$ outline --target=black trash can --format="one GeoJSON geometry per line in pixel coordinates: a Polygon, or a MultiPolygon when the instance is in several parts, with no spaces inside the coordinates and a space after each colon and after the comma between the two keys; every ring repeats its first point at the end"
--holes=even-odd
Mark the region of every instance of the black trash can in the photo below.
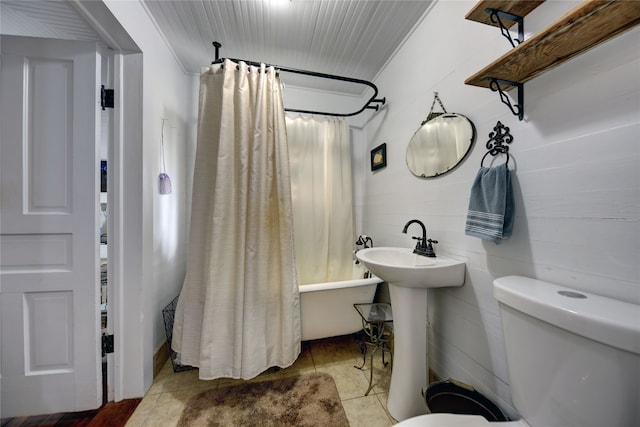
{"type": "Polygon", "coordinates": [[[425,400],[428,408],[431,413],[448,413],[470,415],[479,415],[491,422],[496,421],[509,421],[498,407],[486,397],[481,394],[472,387],[454,380],[450,380],[435,382],[429,385],[425,393],[425,400]]]}

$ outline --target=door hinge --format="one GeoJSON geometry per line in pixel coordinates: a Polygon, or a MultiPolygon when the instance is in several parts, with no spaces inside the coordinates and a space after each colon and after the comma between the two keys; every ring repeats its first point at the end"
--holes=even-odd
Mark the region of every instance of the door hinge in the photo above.
{"type": "Polygon", "coordinates": [[[114,108],[114,89],[106,89],[104,85],[101,85],[101,106],[103,111],[107,108],[114,108]]]}
{"type": "Polygon", "coordinates": [[[102,335],[102,356],[104,356],[107,354],[114,353],[114,335],[109,335],[106,334],[102,335]]]}

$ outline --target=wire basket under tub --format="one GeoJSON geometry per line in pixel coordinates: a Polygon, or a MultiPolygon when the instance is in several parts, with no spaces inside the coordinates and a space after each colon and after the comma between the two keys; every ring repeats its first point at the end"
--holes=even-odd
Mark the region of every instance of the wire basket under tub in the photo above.
{"type": "Polygon", "coordinates": [[[171,348],[173,327],[176,308],[179,297],[177,295],[162,311],[164,321],[168,347],[172,365],[174,372],[188,371],[197,368],[187,365],[181,365],[178,354],[171,348]]]}

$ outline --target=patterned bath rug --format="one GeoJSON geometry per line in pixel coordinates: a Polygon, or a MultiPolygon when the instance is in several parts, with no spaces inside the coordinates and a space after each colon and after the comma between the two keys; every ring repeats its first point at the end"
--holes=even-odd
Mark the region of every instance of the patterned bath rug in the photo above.
{"type": "Polygon", "coordinates": [[[349,424],[334,381],[330,375],[322,373],[316,373],[261,382],[250,383],[209,390],[192,397],[186,404],[177,427],[293,427],[348,427],[349,424]]]}

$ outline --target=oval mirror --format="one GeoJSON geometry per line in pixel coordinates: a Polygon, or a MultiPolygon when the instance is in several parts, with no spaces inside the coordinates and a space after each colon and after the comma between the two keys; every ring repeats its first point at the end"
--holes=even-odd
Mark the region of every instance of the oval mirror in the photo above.
{"type": "Polygon", "coordinates": [[[411,172],[418,177],[429,178],[437,177],[450,171],[460,164],[470,151],[475,140],[476,134],[474,125],[468,118],[463,115],[455,113],[445,113],[423,123],[421,127],[416,131],[408,145],[406,155],[406,162],[411,172]]]}

